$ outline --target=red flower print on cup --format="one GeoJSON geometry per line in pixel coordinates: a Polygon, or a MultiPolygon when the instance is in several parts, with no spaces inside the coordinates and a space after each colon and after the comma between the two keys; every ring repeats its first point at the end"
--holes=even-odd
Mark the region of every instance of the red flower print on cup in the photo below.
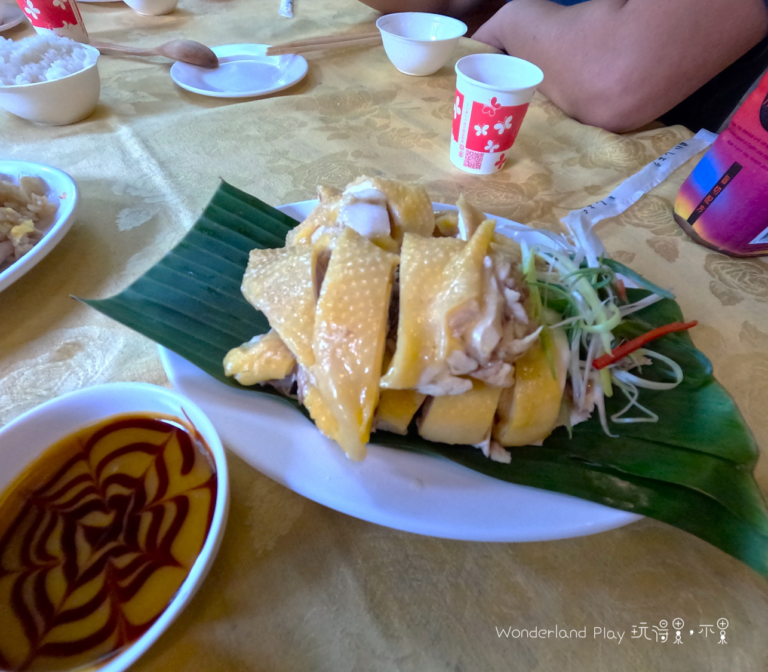
{"type": "Polygon", "coordinates": [[[494,129],[498,132],[499,135],[503,135],[504,131],[510,129],[512,126],[513,116],[510,115],[505,118],[503,122],[499,122],[494,125],[494,129]]]}
{"type": "Polygon", "coordinates": [[[503,152],[510,149],[518,133],[528,105],[514,106],[500,106],[494,97],[489,105],[476,101],[472,101],[466,145],[468,149],[484,153],[499,151],[503,152]],[[489,138],[494,138],[490,142],[489,138]],[[484,133],[482,129],[486,129],[484,133]]]}
{"type": "Polygon", "coordinates": [[[457,95],[456,98],[454,105],[453,111],[453,115],[454,119],[458,116],[460,116],[462,112],[461,103],[462,103],[460,95],[457,95]]]}
{"type": "Polygon", "coordinates": [[[494,164],[497,168],[497,170],[501,170],[504,166],[506,162],[506,154],[502,153],[499,158],[494,164]]]}
{"type": "Polygon", "coordinates": [[[452,134],[455,141],[458,142],[464,105],[464,95],[457,90],[455,96],[455,100],[453,108],[453,115],[452,134]]]}
{"type": "Polygon", "coordinates": [[[39,15],[41,10],[35,7],[31,0],[27,0],[23,8],[26,13],[32,18],[35,19],[39,15]]]}
{"type": "Polygon", "coordinates": [[[490,116],[494,116],[497,110],[501,108],[501,104],[498,101],[497,97],[493,97],[488,105],[483,106],[482,113],[490,116]]]}

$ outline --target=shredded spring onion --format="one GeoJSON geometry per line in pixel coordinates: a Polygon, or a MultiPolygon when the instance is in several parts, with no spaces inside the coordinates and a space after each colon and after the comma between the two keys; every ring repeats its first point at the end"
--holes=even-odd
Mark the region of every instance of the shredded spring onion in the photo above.
{"type": "Polygon", "coordinates": [[[615,365],[609,369],[614,382],[629,400],[628,404],[620,411],[611,416],[611,421],[617,423],[658,422],[658,416],[638,402],[639,388],[658,390],[669,390],[679,385],[683,378],[683,372],[680,366],[668,357],[646,349],[638,349],[634,354],[638,357],[634,360],[638,369],[642,357],[660,360],[667,365],[674,378],[674,382],[666,382],[650,381],[639,377],[626,370],[617,369],[615,365]],[[632,407],[645,414],[639,417],[623,417],[632,407]]]}
{"type": "Polygon", "coordinates": [[[637,302],[618,307],[622,317],[632,314],[659,301],[664,297],[655,294],[651,294],[637,302]]]}
{"type": "Polygon", "coordinates": [[[610,416],[611,421],[615,423],[623,423],[625,424],[647,422],[658,422],[659,416],[638,403],[639,391],[636,386],[616,380],[615,382],[629,400],[628,404],[620,411],[610,416]],[[634,407],[645,413],[645,417],[635,417],[627,418],[623,417],[629,410],[634,407]]]}
{"type": "Polygon", "coordinates": [[[608,426],[602,386],[598,382],[594,387],[594,394],[595,404],[598,410],[601,425],[604,431],[609,437],[615,438],[619,435],[612,434],[608,426]]]}
{"type": "Polygon", "coordinates": [[[625,266],[592,250],[585,231],[571,229],[571,237],[562,237],[561,241],[537,242],[521,240],[522,270],[531,292],[530,299],[533,315],[543,326],[541,342],[551,364],[553,360],[552,329],[566,328],[570,347],[569,375],[573,412],[588,415],[596,406],[604,432],[612,437],[604,399],[613,395],[615,389],[627,398],[626,406],[610,416],[610,421],[616,423],[657,422],[659,417],[639,403],[640,389],[663,391],[675,388],[683,380],[683,371],[676,362],[658,353],[640,348],[618,362],[621,347],[612,333],[627,317],[665,298],[674,298],[671,293],[655,285],[625,266]],[[662,382],[644,379],[639,374],[649,358],[665,365],[672,379],[662,382]],[[628,303],[619,274],[653,292],[639,301],[628,303]]]}
{"type": "Polygon", "coordinates": [[[637,387],[656,390],[667,390],[674,389],[682,382],[684,375],[681,367],[673,360],[659,353],[644,349],[640,349],[635,353],[653,359],[657,359],[667,364],[674,378],[674,382],[661,382],[645,380],[634,375],[627,370],[619,370],[612,367],[611,374],[614,378],[626,383],[631,383],[637,387]]]}

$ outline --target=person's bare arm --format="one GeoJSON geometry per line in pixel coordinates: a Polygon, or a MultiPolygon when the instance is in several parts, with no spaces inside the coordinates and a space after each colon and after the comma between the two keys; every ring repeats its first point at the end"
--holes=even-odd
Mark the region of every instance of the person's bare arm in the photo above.
{"type": "Polygon", "coordinates": [[[583,122],[617,132],[634,129],[662,115],[736,60],[762,39],[768,30],[768,13],[762,0],[593,0],[574,6],[561,6],[547,0],[514,0],[500,10],[474,34],[474,38],[537,64],[546,74],[541,90],[568,114],[583,122]]]}

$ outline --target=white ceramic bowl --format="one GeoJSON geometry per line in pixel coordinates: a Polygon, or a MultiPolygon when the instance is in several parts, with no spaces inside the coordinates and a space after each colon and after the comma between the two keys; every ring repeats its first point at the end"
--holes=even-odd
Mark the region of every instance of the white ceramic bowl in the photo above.
{"type": "Polygon", "coordinates": [[[79,192],[73,179],[65,172],[43,164],[23,161],[0,161],[0,178],[18,184],[21,177],[28,176],[41,178],[48,187],[46,198],[58,208],[52,219],[39,222],[37,226],[43,233],[43,237],[29,252],[0,272],[0,292],[9,286],[28,272],[48,254],[63,238],[70,228],[76,217],[79,203],[79,192]]]}
{"type": "MultiPolygon", "coordinates": [[[[100,94],[100,81],[97,62],[81,71],[57,80],[9,86],[0,85],[0,107],[18,116],[31,121],[48,125],[64,125],[74,123],[88,117],[95,110],[100,94]]],[[[99,52],[93,46],[82,44],[86,49],[93,50],[98,58],[99,52]]]]}
{"type": "Polygon", "coordinates": [[[156,16],[171,13],[176,7],[179,0],[124,0],[126,4],[139,14],[149,16],[156,16]]]}
{"type": "Polygon", "coordinates": [[[214,512],[209,532],[202,549],[190,572],[168,606],[153,625],[135,642],[116,656],[99,665],[88,666],[90,672],[121,672],[134,663],[158,638],[176,618],[189,602],[207,574],[217,554],[224,532],[229,506],[229,479],[225,453],[217,433],[210,421],[195,403],[166,388],[143,383],[112,383],[83,389],[54,399],[22,415],[0,430],[0,492],[6,487],[34,460],[61,438],[87,425],[116,414],[152,411],[188,418],[204,438],[212,453],[217,473],[217,492],[214,512]]]}
{"type": "Polygon", "coordinates": [[[399,71],[409,75],[424,76],[435,73],[448,61],[459,38],[467,32],[467,26],[462,22],[453,18],[437,14],[406,12],[386,15],[379,18],[375,24],[381,33],[383,43],[387,56],[399,71]]]}

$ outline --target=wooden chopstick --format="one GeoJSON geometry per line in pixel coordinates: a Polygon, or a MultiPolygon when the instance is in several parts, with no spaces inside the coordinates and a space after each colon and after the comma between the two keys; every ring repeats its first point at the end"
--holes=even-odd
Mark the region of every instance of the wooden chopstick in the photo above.
{"type": "Polygon", "coordinates": [[[379,31],[375,31],[364,33],[354,33],[334,34],[286,42],[278,45],[274,45],[273,48],[302,47],[357,39],[376,37],[380,37],[379,31]]]}
{"type": "Polygon", "coordinates": [[[294,41],[272,46],[267,49],[266,55],[270,56],[277,55],[300,53],[336,48],[363,46],[380,42],[382,37],[378,31],[369,33],[347,34],[336,34],[294,41]]]}
{"type": "Polygon", "coordinates": [[[341,42],[336,42],[300,47],[287,47],[277,46],[269,48],[266,53],[267,56],[275,56],[293,54],[302,54],[316,51],[367,46],[372,46],[381,43],[381,36],[353,40],[349,40],[341,42]]]}

